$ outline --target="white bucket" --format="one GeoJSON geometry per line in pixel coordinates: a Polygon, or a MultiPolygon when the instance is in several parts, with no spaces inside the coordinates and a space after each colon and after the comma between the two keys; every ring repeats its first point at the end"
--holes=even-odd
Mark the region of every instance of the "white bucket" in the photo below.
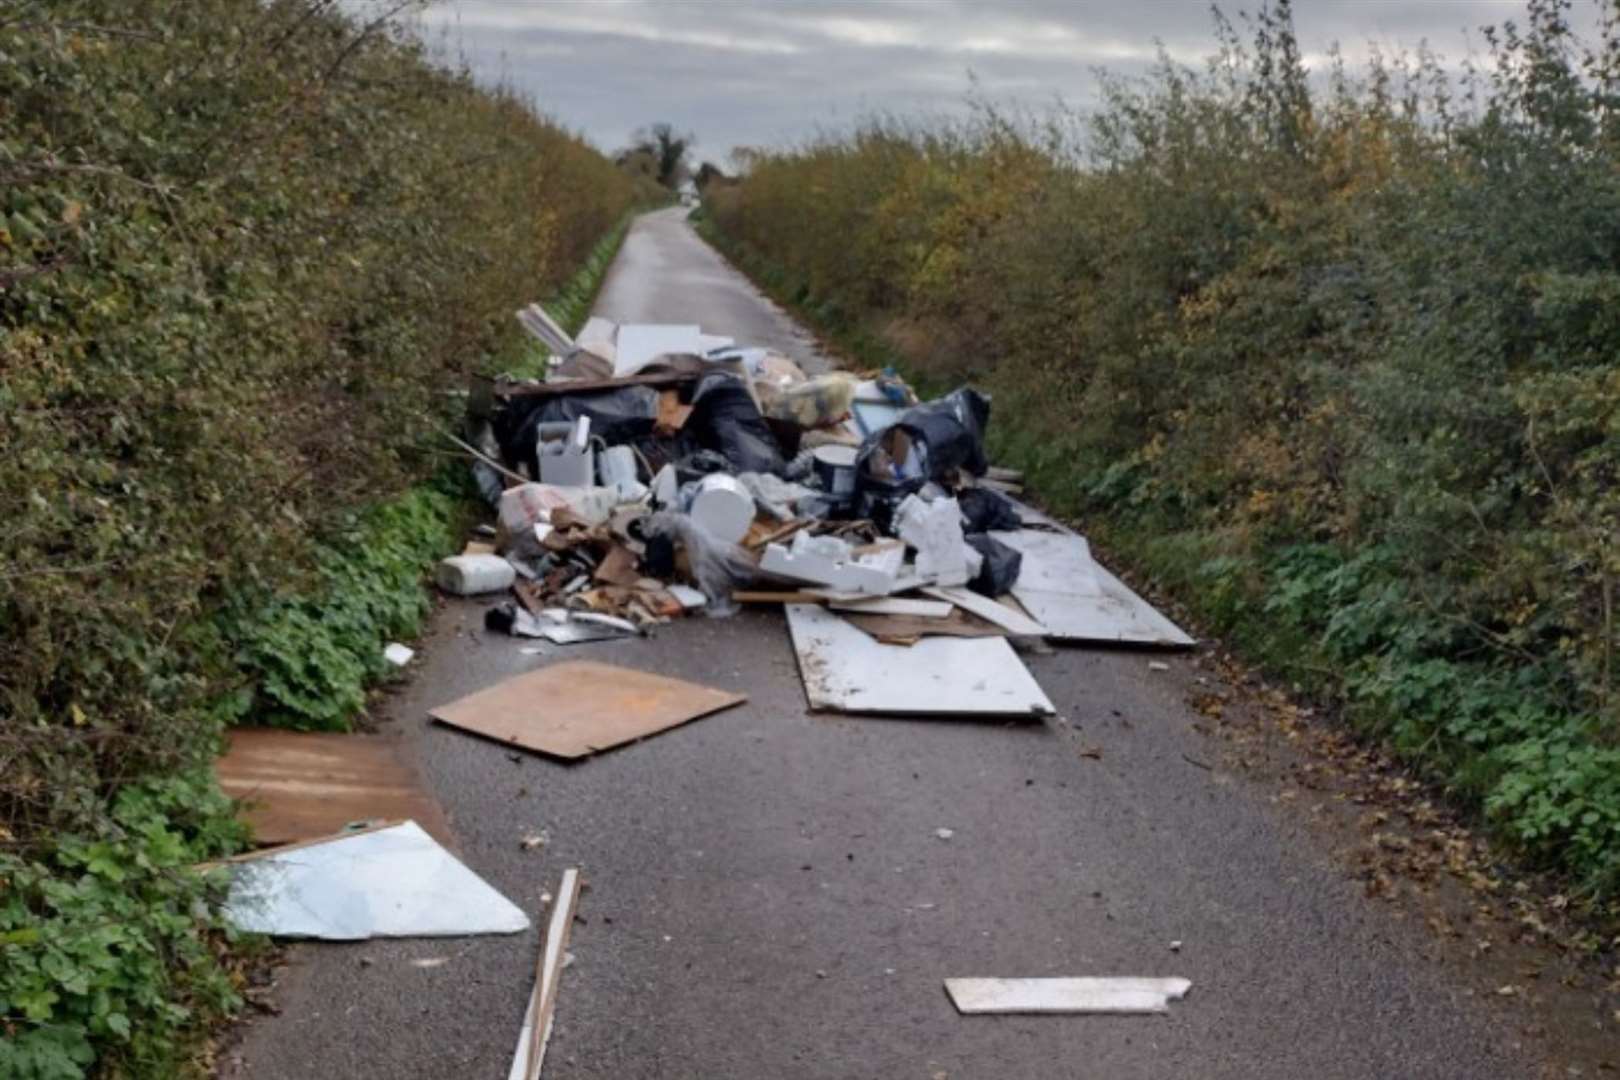
{"type": "Polygon", "coordinates": [[[716,538],[726,543],[735,544],[745,536],[754,519],[756,508],[752,497],[738,480],[723,473],[713,473],[702,479],[690,509],[691,518],[716,538]]]}

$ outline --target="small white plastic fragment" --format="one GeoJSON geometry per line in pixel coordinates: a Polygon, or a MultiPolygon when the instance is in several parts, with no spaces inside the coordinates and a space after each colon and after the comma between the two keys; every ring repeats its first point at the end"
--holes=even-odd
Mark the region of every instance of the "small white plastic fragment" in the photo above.
{"type": "Polygon", "coordinates": [[[440,588],[457,595],[470,596],[510,589],[517,575],[508,561],[498,555],[476,554],[452,556],[441,561],[436,570],[435,579],[440,588]]]}
{"type": "Polygon", "coordinates": [[[384,650],[384,657],[387,662],[397,667],[405,667],[414,657],[415,651],[409,647],[400,643],[389,643],[384,650]]]}

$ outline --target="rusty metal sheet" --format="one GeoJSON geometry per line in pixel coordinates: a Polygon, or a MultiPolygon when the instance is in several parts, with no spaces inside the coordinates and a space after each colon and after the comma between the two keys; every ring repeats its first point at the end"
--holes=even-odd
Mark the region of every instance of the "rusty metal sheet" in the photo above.
{"type": "Polygon", "coordinates": [[[576,759],[657,733],[745,701],[745,696],[633,669],[586,661],[572,661],[555,664],[518,676],[433,710],[431,715],[446,724],[508,744],[565,759],[576,759]]]}
{"type": "Polygon", "coordinates": [[[368,734],[304,733],[262,728],[240,728],[230,731],[227,753],[216,762],[215,771],[221,787],[228,795],[245,803],[242,815],[261,844],[280,844],[333,834],[352,822],[377,819],[411,819],[446,847],[455,848],[453,833],[439,803],[424,789],[415,771],[403,761],[393,740],[368,734]]]}

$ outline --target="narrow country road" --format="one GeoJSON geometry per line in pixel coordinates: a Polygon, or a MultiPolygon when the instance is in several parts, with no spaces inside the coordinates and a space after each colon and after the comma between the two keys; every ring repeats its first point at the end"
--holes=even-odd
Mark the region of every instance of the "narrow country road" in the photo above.
{"type": "MultiPolygon", "coordinates": [[[[1142,652],[1062,648],[1025,658],[1062,718],[1028,726],[809,715],[782,615],[772,608],[672,625],[653,639],[522,652],[530,643],[483,633],[481,603],[459,601],[438,612],[411,681],[383,707],[383,726],[402,738],[450,816],[466,863],[526,910],[573,864],[588,877],[544,1073],[547,1080],[854,1080],[1052,1080],[1487,1078],[1537,1076],[1508,1031],[1443,965],[1422,959],[1424,930],[1392,919],[1315,844],[1311,829],[1256,783],[1198,763],[1213,756],[1186,701],[1190,659],[1167,654],[1168,672],[1151,671],[1142,652]],[[748,694],[747,704],[573,767],[523,755],[429,722],[429,708],[566,654],[680,676],[748,694]],[[1194,989],[1161,1017],[958,1017],[941,988],[946,976],[1186,975],[1194,989]],[[525,852],[520,839],[543,828],[550,844],[525,852]]],[[[539,929],[522,936],[295,947],[275,997],[281,1013],[251,1022],[221,1064],[221,1075],[283,1080],[504,1078],[532,983],[539,929]]],[[[813,360],[814,341],[698,239],[676,209],[640,218],[610,274],[596,312],[619,320],[689,322],[813,360]]]]}

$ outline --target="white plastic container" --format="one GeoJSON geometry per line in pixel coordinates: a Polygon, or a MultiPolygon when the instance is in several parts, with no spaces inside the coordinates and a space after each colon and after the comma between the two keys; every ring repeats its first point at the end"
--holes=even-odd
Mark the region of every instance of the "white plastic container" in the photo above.
{"type": "Polygon", "coordinates": [[[488,554],[450,556],[440,562],[436,570],[435,579],[440,588],[455,595],[470,596],[502,591],[511,588],[515,579],[515,571],[504,557],[488,554]]]}
{"type": "Polygon", "coordinates": [[[731,544],[738,543],[746,534],[754,519],[756,510],[753,498],[738,480],[724,473],[712,473],[701,480],[689,512],[692,519],[718,540],[731,544]]]}

